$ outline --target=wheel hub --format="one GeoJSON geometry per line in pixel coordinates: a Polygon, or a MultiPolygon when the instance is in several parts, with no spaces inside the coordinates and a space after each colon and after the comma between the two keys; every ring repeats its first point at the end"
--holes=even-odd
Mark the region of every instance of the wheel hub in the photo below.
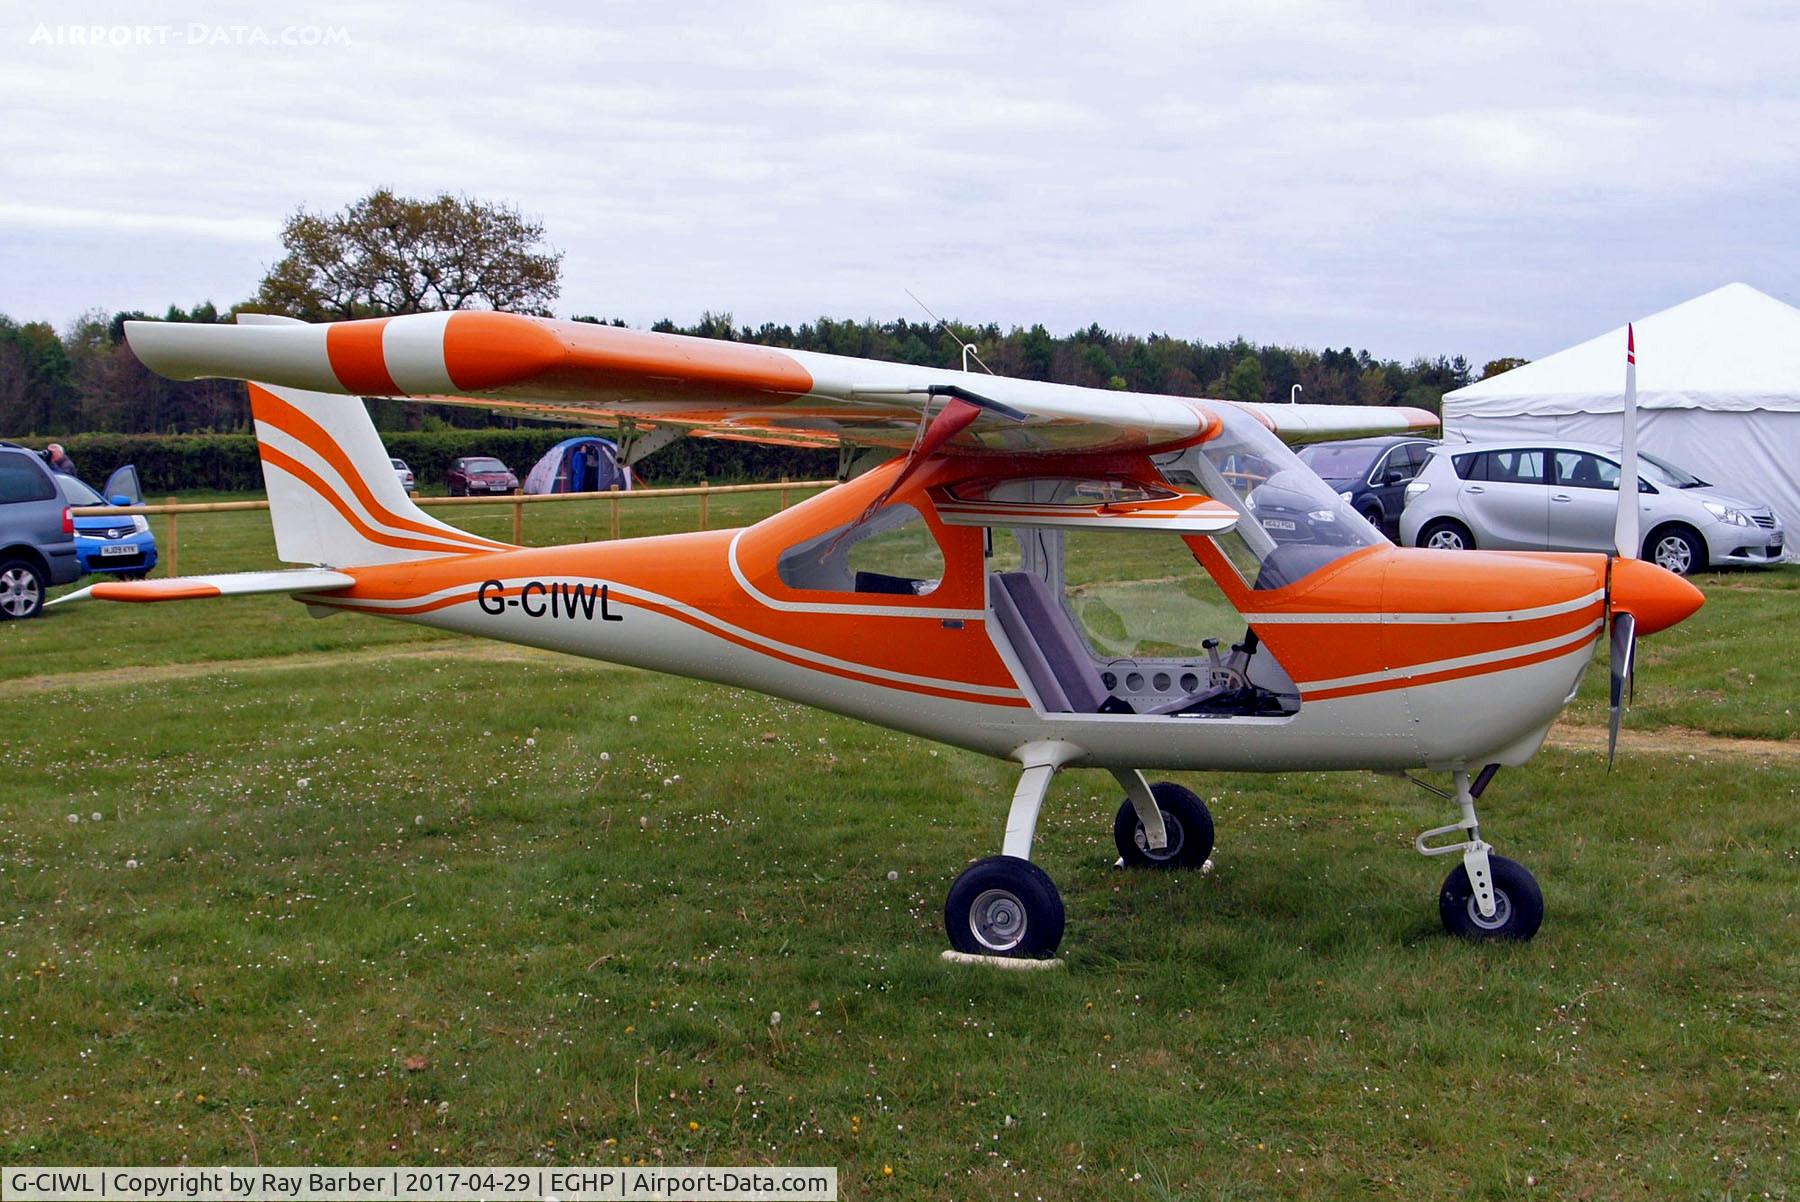
{"type": "Polygon", "coordinates": [[[1141,824],[1137,827],[1134,837],[1136,845],[1146,858],[1155,861],[1164,861],[1174,858],[1179,852],[1184,842],[1184,832],[1179,820],[1167,811],[1161,811],[1166,835],[1166,846],[1161,849],[1153,849],[1149,847],[1146,834],[1141,824]]]}
{"type": "Polygon", "coordinates": [[[1659,567],[1684,575],[1692,563],[1689,548],[1685,540],[1674,536],[1669,536],[1660,541],[1657,546],[1653,558],[1659,567]]]}
{"type": "Polygon", "coordinates": [[[1476,898],[1472,895],[1466,900],[1466,908],[1469,919],[1475,926],[1483,930],[1492,931],[1502,929],[1511,917],[1512,909],[1510,899],[1504,890],[1496,888],[1494,892],[1494,903],[1495,911],[1492,917],[1486,917],[1481,914],[1476,898]]]}
{"type": "Polygon", "coordinates": [[[1016,948],[1023,940],[1027,925],[1025,905],[1017,895],[1007,890],[995,888],[982,892],[971,905],[969,921],[971,932],[982,945],[992,951],[1005,952],[1016,948]]]}

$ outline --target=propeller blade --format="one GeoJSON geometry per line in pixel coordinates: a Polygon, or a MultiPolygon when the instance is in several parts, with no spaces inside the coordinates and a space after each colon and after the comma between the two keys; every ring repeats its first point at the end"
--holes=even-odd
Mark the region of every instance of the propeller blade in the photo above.
{"type": "Polygon", "coordinates": [[[1637,558],[1640,546],[1639,523],[1636,371],[1634,327],[1628,323],[1628,342],[1625,393],[1622,413],[1623,425],[1621,468],[1615,524],[1615,548],[1618,555],[1625,558],[1637,558]]]}
{"type": "Polygon", "coordinates": [[[1608,769],[1613,765],[1622,718],[1622,712],[1634,687],[1633,683],[1636,635],[1636,619],[1629,611],[1613,614],[1610,635],[1610,655],[1611,661],[1608,769]]]}

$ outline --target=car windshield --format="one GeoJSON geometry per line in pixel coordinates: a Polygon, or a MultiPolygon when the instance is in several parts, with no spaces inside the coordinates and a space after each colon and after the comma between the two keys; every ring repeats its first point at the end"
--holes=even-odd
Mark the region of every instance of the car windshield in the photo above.
{"type": "Polygon", "coordinates": [[[390,463],[392,467],[398,470],[404,470],[408,467],[405,462],[398,458],[391,458],[390,463]]]}
{"type": "Polygon", "coordinates": [[[1318,475],[1327,480],[1345,480],[1363,477],[1374,459],[1385,448],[1366,446],[1319,444],[1304,448],[1298,452],[1298,458],[1318,475]]]}
{"type": "Polygon", "coordinates": [[[1679,489],[1686,489],[1707,486],[1707,482],[1687,471],[1647,453],[1640,452],[1640,474],[1654,484],[1679,489]]]}
{"type": "Polygon", "coordinates": [[[496,459],[490,458],[473,458],[464,461],[465,470],[472,472],[504,473],[508,470],[503,463],[496,459]]]}
{"type": "Polygon", "coordinates": [[[109,504],[95,489],[76,478],[58,473],[56,479],[68,504],[72,506],[95,506],[109,504]]]}

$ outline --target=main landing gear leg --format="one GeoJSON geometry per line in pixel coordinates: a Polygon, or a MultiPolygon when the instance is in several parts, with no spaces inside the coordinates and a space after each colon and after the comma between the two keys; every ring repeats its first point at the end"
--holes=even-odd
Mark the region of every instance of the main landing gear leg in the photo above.
{"type": "Polygon", "coordinates": [[[1050,876],[1028,859],[1043,800],[1057,770],[1081,754],[1081,749],[1066,743],[1050,741],[1025,745],[1016,755],[1024,766],[1008,816],[1002,854],[977,861],[962,872],[951,887],[945,905],[945,928],[953,950],[966,955],[1024,959],[1052,957],[1060,943],[1065,917],[1061,898],[1050,876]]]}
{"type": "Polygon", "coordinates": [[[1462,864],[1446,878],[1439,897],[1440,917],[1449,933],[1476,940],[1528,940],[1537,932],[1543,917],[1543,900],[1538,884],[1528,871],[1512,860],[1494,854],[1481,835],[1475,803],[1498,770],[1498,765],[1487,765],[1472,783],[1466,770],[1453,772],[1454,795],[1415,780],[1416,784],[1459,805],[1461,820],[1420,833],[1415,840],[1415,848],[1426,857],[1462,853],[1462,864]],[[1454,843],[1434,843],[1430,841],[1460,833],[1466,837],[1454,843]]]}

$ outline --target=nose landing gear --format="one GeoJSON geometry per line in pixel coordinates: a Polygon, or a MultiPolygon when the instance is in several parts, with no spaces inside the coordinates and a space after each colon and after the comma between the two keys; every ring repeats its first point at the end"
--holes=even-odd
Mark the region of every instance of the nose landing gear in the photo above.
{"type": "Polygon", "coordinates": [[[1494,854],[1482,837],[1474,804],[1498,770],[1498,765],[1487,765],[1472,783],[1466,770],[1453,772],[1455,793],[1448,793],[1410,777],[1415,784],[1460,805],[1461,820],[1423,832],[1415,838],[1415,848],[1426,857],[1462,853],[1463,862],[1446,878],[1439,895],[1440,918],[1449,933],[1477,941],[1530,940],[1540,927],[1545,912],[1541,891],[1533,875],[1517,862],[1494,854]],[[1432,843],[1436,839],[1461,833],[1467,837],[1454,843],[1432,843]]]}

